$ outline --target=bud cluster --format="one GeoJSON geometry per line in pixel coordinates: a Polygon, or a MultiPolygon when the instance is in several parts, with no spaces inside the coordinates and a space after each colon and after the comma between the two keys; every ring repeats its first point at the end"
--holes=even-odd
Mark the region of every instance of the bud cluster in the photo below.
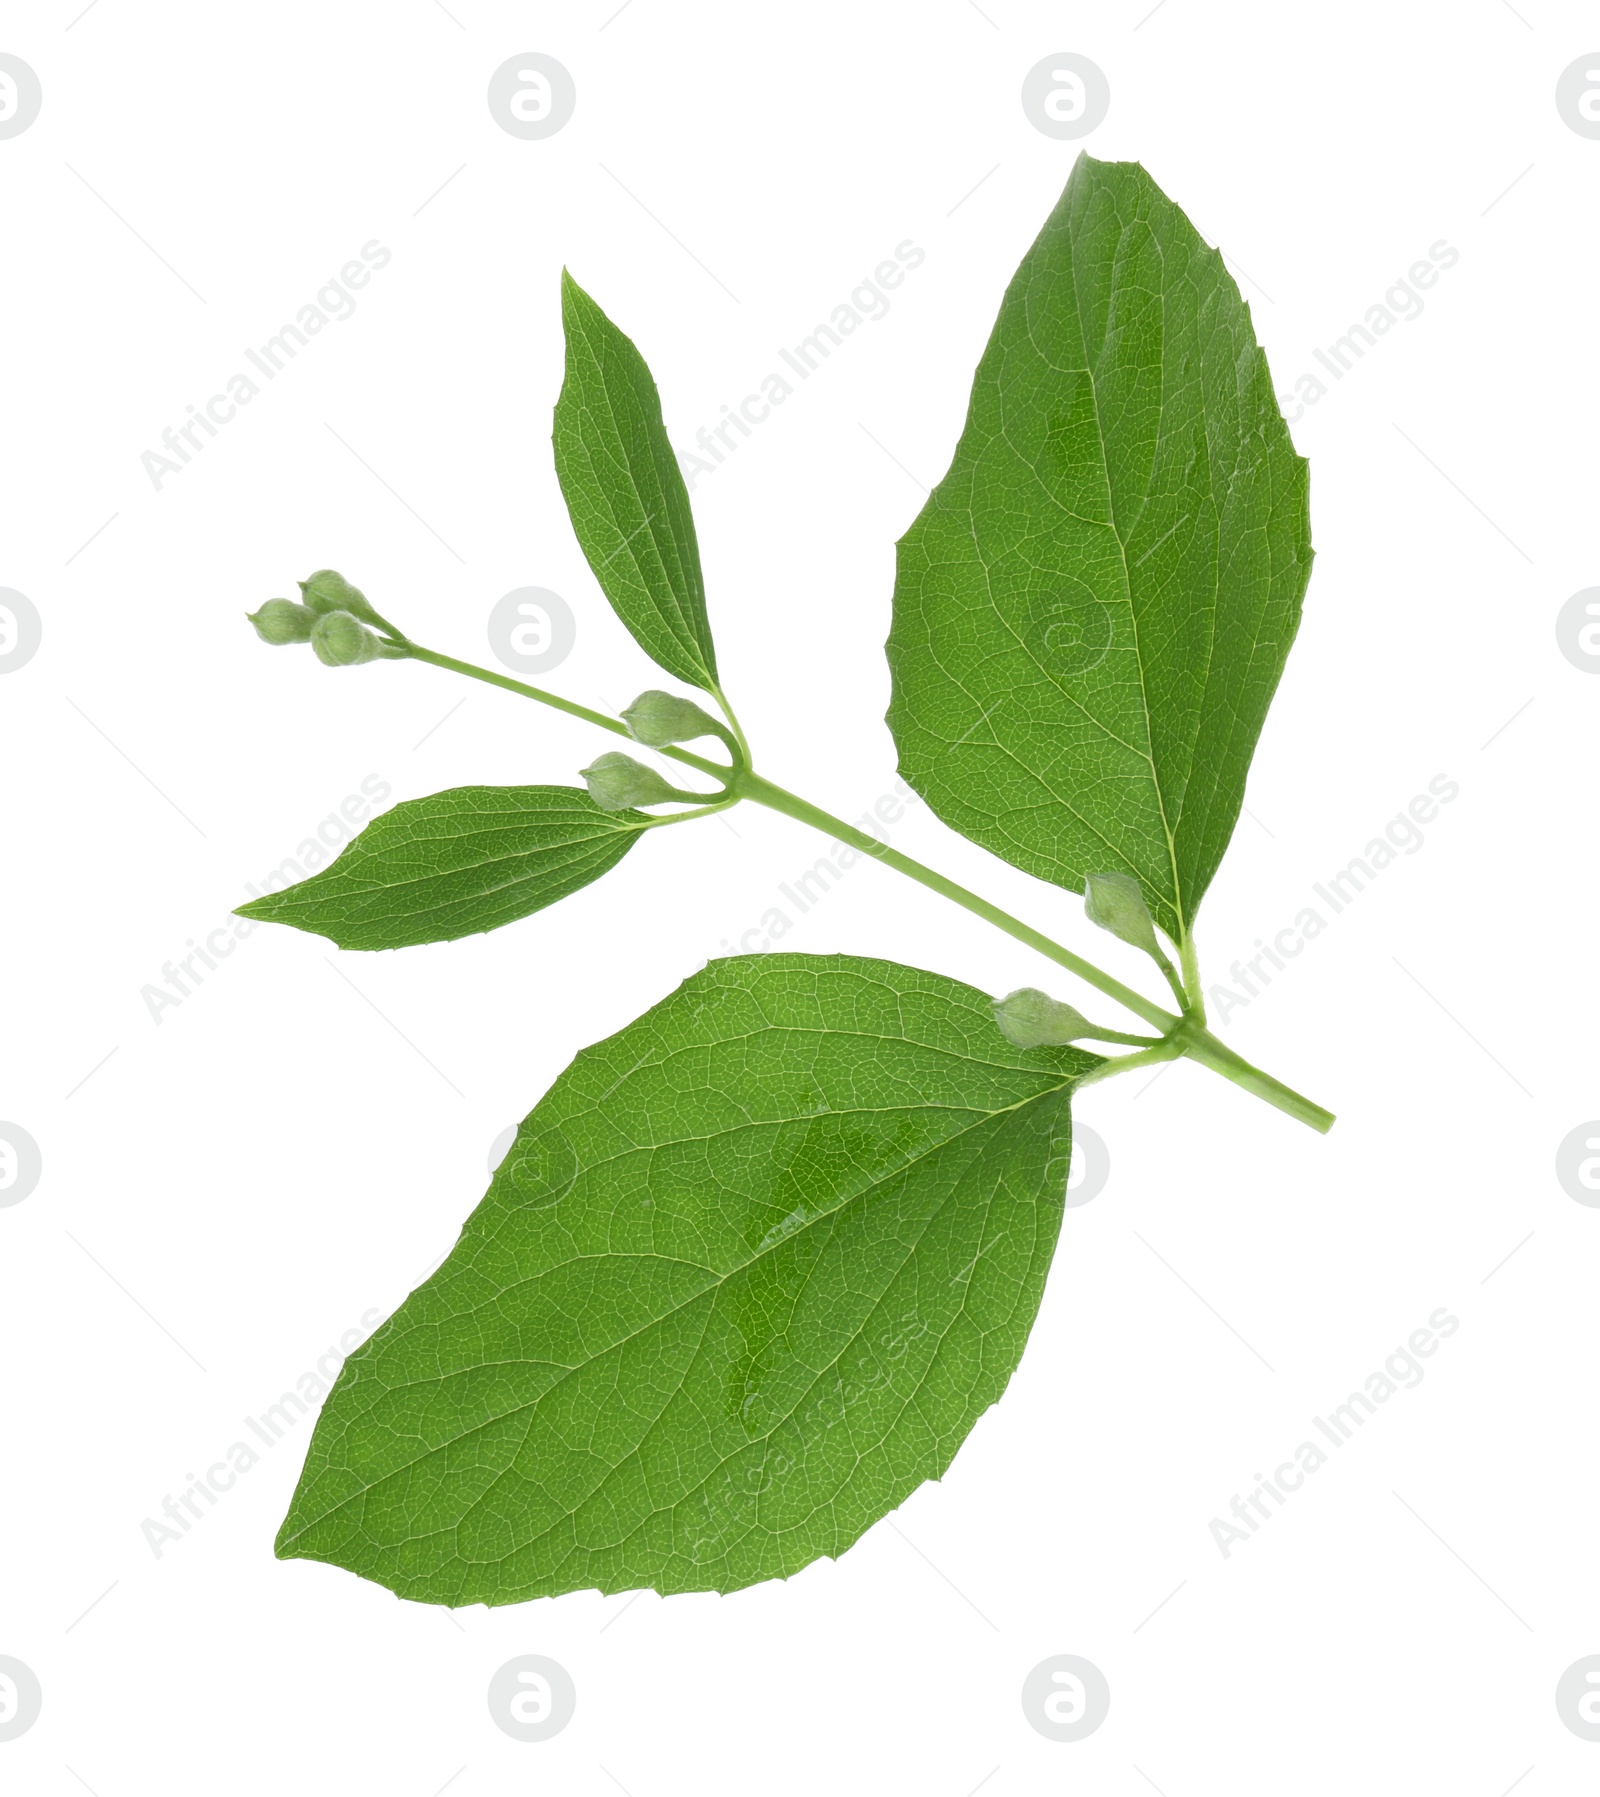
{"type": "Polygon", "coordinates": [[[334,570],[320,570],[299,584],[302,603],[280,598],[268,600],[255,614],[247,614],[259,637],[274,647],[308,642],[321,663],[333,667],[356,665],[382,658],[403,658],[410,652],[400,645],[380,638],[369,625],[392,631],[361,592],[334,570]]]}

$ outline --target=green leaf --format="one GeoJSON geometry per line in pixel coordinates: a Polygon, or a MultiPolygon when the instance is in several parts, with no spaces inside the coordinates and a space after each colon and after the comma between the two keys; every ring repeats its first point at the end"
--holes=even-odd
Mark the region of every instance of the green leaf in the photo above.
{"type": "Polygon", "coordinates": [[[237,914],[326,935],[343,949],[390,949],[456,938],[496,928],[546,907],[597,879],[620,861],[651,821],[635,811],[603,812],[582,790],[560,786],[461,787],[397,805],[368,825],[325,870],[302,882],[239,907],[237,914]]]}
{"type": "Polygon", "coordinates": [[[1306,463],[1294,453],[1246,307],[1219,257],[1137,163],[1100,163],[1084,155],[1009,287],[974,382],[967,421],[950,469],[900,544],[889,651],[894,690],[889,716],[904,775],[946,822],[1016,866],[1078,892],[1091,872],[1119,871],[1138,879],[1163,930],[1181,940],[1218,865],[1242,804],[1247,767],[1298,623],[1311,563],[1306,463]]]}
{"type": "Polygon", "coordinates": [[[1070,1151],[1069,1094],[1099,1057],[1066,1048],[1017,1050],[995,1028],[989,997],[943,976],[858,957],[780,954],[715,961],[629,1027],[580,1054],[529,1116],[448,1260],[345,1365],[320,1418],[276,1552],[335,1563],[422,1602],[502,1604],[580,1589],[732,1590],[841,1552],[924,1481],[940,1476],[979,1414],[1003,1392],[1035,1316],[1062,1214],[1070,1151]]]}
{"type": "Polygon", "coordinates": [[[605,596],[641,647],[665,670],[693,686],[716,691],[716,661],[707,616],[697,540],[686,486],[663,424],[659,393],[639,350],[563,270],[562,304],[566,341],[565,379],[555,408],[554,443],[557,473],[578,541],[605,596]]]}

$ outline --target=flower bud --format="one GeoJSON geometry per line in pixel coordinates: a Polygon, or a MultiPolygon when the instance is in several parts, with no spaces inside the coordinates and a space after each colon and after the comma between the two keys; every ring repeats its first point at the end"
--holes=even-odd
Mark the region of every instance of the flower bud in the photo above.
{"type": "Polygon", "coordinates": [[[591,766],[580,771],[592,799],[602,810],[615,811],[671,800],[679,796],[655,770],[620,752],[609,752],[598,757],[591,766]]]}
{"type": "Polygon", "coordinates": [[[314,614],[323,615],[336,611],[346,612],[368,623],[382,622],[364,595],[335,570],[319,570],[299,584],[305,604],[314,614]]]}
{"type": "Polygon", "coordinates": [[[721,734],[722,726],[697,704],[690,700],[654,689],[641,693],[621,715],[634,739],[647,746],[657,748],[714,734],[721,734]]]}
{"type": "Polygon", "coordinates": [[[1114,872],[1089,875],[1086,880],[1085,910],[1090,921],[1159,960],[1165,959],[1156,938],[1153,922],[1138,881],[1125,873],[1114,872]]]}
{"type": "Polygon", "coordinates": [[[379,639],[348,611],[334,610],[317,617],[311,633],[312,646],[319,660],[331,667],[361,664],[377,658],[383,653],[379,639]]]}
{"type": "Polygon", "coordinates": [[[1024,1049],[1065,1045],[1094,1032],[1088,1020],[1073,1007],[1033,988],[1017,989],[993,1005],[995,1021],[1001,1032],[1014,1046],[1024,1049]]]}
{"type": "Polygon", "coordinates": [[[246,614],[261,640],[275,646],[307,642],[310,638],[316,615],[309,607],[280,598],[274,598],[264,603],[256,614],[246,614]]]}

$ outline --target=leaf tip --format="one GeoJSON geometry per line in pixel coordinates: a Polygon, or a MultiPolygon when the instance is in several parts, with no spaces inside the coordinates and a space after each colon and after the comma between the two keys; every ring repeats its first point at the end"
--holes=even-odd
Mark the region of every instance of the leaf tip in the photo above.
{"type": "Polygon", "coordinates": [[[593,306],[595,302],[586,290],[574,278],[567,267],[563,265],[560,277],[560,289],[564,311],[568,310],[580,303],[593,306]]]}

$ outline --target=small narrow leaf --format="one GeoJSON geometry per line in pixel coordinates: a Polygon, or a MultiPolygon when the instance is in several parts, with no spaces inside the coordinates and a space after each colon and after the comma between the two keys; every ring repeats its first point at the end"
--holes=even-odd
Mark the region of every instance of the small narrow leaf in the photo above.
{"type": "Polygon", "coordinates": [[[949,470],[900,544],[889,657],[894,686],[889,718],[905,776],[945,821],[1020,868],[1081,893],[1087,874],[1110,868],[1138,879],[1158,925],[1181,943],[1234,829],[1254,748],[1296,630],[1311,564],[1306,463],[1295,454],[1247,308],[1220,257],[1140,166],[1083,157],[1009,287],[974,381],[966,424],[949,470]]]}
{"type": "Polygon", "coordinates": [[[457,788],[398,805],[369,824],[329,867],[307,880],[238,908],[238,915],[326,935],[342,948],[368,950],[399,948],[485,932],[540,910],[597,879],[620,861],[650,821],[636,812],[602,812],[582,790],[558,786],[457,788]]]}
{"type": "Polygon", "coordinates": [[[1072,1086],[1101,1060],[1071,1048],[1015,1049],[996,1032],[989,998],[960,982],[880,960],[777,954],[715,962],[619,1034],[581,1053],[528,1117],[448,1260],[345,1365],[320,1417],[277,1553],[338,1564],[420,1602],[501,1604],[582,1589],[732,1590],[839,1553],[926,1480],[940,1476],[980,1413],[998,1399],[1019,1359],[1039,1303],[1065,1204],[1072,1086]]]}
{"type": "Polygon", "coordinates": [[[638,349],[564,270],[561,301],[566,338],[566,372],[555,411],[554,444],[557,473],[578,541],[607,599],[641,647],[666,671],[703,691],[716,689],[716,661],[707,616],[697,540],[686,485],[665,430],[657,388],[638,349]]]}

